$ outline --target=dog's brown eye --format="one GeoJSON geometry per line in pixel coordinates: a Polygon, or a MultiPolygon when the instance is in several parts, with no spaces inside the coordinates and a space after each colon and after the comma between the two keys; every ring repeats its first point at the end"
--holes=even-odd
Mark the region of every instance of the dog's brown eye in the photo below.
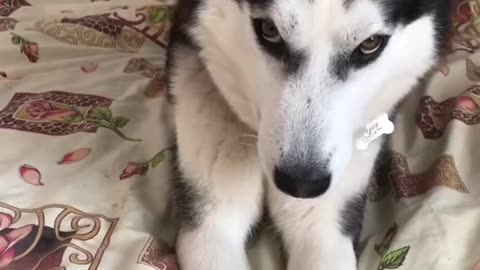
{"type": "Polygon", "coordinates": [[[378,51],[384,45],[385,39],[383,36],[376,35],[378,36],[373,36],[365,40],[361,43],[359,48],[360,52],[364,55],[370,55],[378,51]]]}
{"type": "Polygon", "coordinates": [[[263,20],[261,23],[261,30],[262,36],[264,39],[273,43],[277,43],[281,41],[281,37],[279,32],[277,28],[274,23],[270,20],[263,20]]]}

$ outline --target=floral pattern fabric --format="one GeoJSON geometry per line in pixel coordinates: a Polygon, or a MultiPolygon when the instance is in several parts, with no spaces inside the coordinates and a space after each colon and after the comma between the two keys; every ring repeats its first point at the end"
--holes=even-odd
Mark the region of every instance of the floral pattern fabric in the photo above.
{"type": "Polygon", "coordinates": [[[171,249],[172,233],[164,228],[153,226],[160,220],[168,221],[170,217],[167,207],[170,151],[169,131],[165,123],[165,92],[164,73],[165,49],[172,9],[167,1],[145,0],[126,1],[54,0],[0,0],[0,149],[0,255],[0,269],[4,270],[92,270],[113,269],[144,270],[148,269],[167,270],[176,269],[175,256],[171,249]]]}
{"type": "MultiPolygon", "coordinates": [[[[0,150],[0,266],[1,270],[104,270],[175,270],[177,266],[172,246],[175,229],[169,206],[170,161],[172,145],[166,110],[165,55],[174,2],[165,0],[0,0],[0,150]]],[[[368,201],[361,243],[360,270],[381,270],[385,269],[476,270],[480,269],[480,235],[480,187],[478,165],[480,153],[476,146],[480,132],[480,0],[456,0],[449,56],[423,89],[412,94],[402,105],[395,121],[396,129],[376,169],[367,195],[368,201]]],[[[271,242],[268,231],[248,249],[254,270],[274,270],[285,269],[276,244],[271,242]]]]}

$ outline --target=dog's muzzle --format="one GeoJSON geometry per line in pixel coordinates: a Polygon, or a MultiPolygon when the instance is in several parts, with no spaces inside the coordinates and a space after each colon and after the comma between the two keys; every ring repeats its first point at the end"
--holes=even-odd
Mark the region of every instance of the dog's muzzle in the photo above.
{"type": "Polygon", "coordinates": [[[293,166],[283,166],[275,167],[274,174],[274,182],[280,191],[296,198],[301,198],[305,199],[318,197],[326,192],[330,186],[331,182],[331,174],[326,167],[305,166],[299,165],[295,165],[293,166]]]}

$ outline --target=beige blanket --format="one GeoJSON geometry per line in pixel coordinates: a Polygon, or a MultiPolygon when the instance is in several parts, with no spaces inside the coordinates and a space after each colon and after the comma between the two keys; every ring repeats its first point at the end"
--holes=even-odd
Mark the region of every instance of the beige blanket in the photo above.
{"type": "MultiPolygon", "coordinates": [[[[0,0],[0,269],[17,270],[176,270],[174,255],[170,249],[174,232],[168,200],[169,158],[171,154],[165,109],[165,85],[163,73],[166,41],[171,13],[165,2],[152,0],[0,0]]],[[[409,270],[473,270],[480,257],[480,151],[478,145],[480,134],[480,78],[480,53],[474,53],[480,44],[480,32],[478,0],[465,0],[457,2],[451,57],[424,90],[416,92],[405,102],[396,121],[396,131],[392,137],[392,148],[385,153],[370,190],[363,238],[363,250],[360,262],[362,270],[404,269],[409,270]]],[[[268,245],[259,244],[250,251],[252,262],[256,269],[282,269],[268,245]]]]}

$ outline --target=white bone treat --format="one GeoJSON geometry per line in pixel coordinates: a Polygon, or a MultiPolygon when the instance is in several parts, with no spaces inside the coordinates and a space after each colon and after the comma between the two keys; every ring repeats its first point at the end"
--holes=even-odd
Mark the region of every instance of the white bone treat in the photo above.
{"type": "Polygon", "coordinates": [[[363,133],[358,137],[356,141],[356,145],[359,150],[366,150],[371,142],[383,135],[391,134],[394,130],[394,124],[389,119],[387,114],[383,113],[367,125],[363,133]]]}

